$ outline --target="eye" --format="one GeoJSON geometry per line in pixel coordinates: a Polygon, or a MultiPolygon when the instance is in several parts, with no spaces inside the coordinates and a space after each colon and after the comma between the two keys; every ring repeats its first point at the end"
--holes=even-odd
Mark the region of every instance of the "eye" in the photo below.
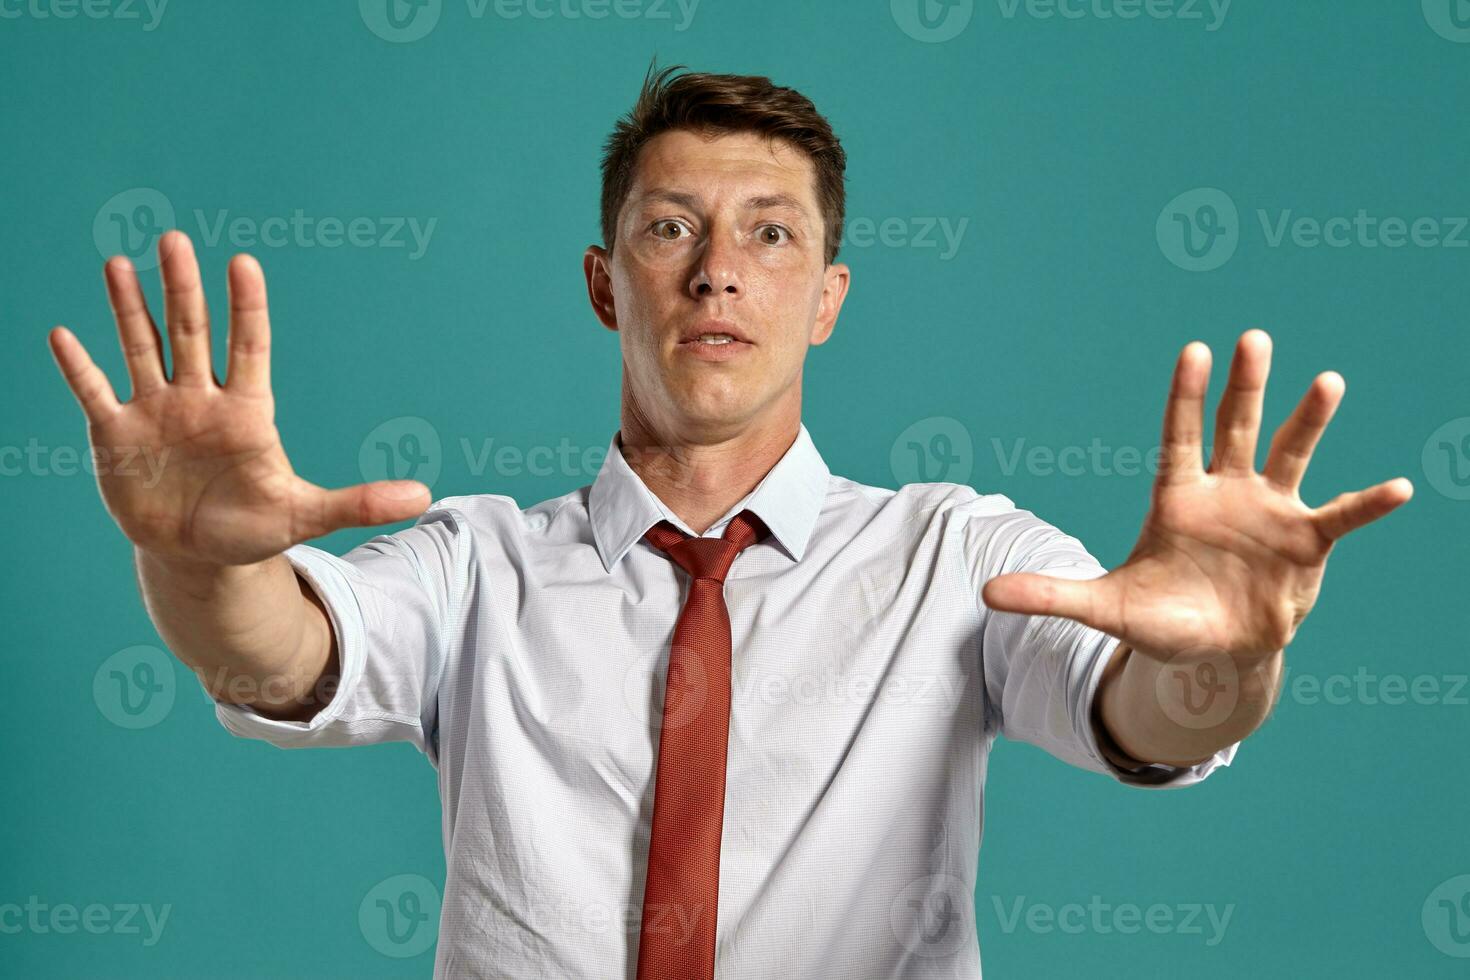
{"type": "Polygon", "coordinates": [[[681,236],[677,232],[682,228],[687,228],[682,221],[675,219],[666,219],[655,223],[651,229],[660,240],[667,241],[677,241],[681,236]],[[667,233],[672,229],[673,235],[667,233]]]}
{"type": "Polygon", "coordinates": [[[783,244],[790,238],[790,232],[782,226],[773,224],[763,226],[758,230],[762,243],[773,246],[783,244]],[[776,237],[774,241],[769,237],[772,232],[776,233],[776,237]]]}

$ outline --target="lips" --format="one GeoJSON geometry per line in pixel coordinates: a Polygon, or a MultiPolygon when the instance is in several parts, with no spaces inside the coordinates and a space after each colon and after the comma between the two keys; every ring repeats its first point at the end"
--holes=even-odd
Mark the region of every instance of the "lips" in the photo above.
{"type": "Polygon", "coordinates": [[[697,341],[699,337],[709,334],[724,334],[730,336],[734,341],[744,344],[754,343],[749,336],[732,322],[723,320],[706,320],[687,329],[680,336],[680,344],[688,344],[697,341]]]}
{"type": "Polygon", "coordinates": [[[746,333],[729,321],[709,319],[688,328],[682,334],[676,349],[681,357],[688,357],[704,362],[723,363],[742,360],[755,346],[746,333]],[[711,342],[698,339],[706,334],[724,334],[731,338],[727,341],[711,342]]]}

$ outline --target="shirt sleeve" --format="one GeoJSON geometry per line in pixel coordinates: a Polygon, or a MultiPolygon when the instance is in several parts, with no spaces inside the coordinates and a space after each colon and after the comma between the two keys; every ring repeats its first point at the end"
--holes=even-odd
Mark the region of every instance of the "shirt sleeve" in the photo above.
{"type": "Polygon", "coordinates": [[[249,706],[228,704],[215,699],[216,718],[235,736],[261,739],[281,748],[340,747],[408,740],[437,766],[437,694],[445,660],[444,625],[455,616],[450,604],[465,593],[466,570],[463,516],[456,510],[435,504],[411,528],[374,537],[339,557],[310,545],[298,544],[284,552],[294,569],[318,593],[330,618],[338,647],[342,677],[329,702],[309,722],[268,719],[249,706]]]}
{"type": "Polygon", "coordinates": [[[1099,683],[1117,640],[1110,635],[1072,620],[990,610],[979,595],[985,581],[1004,573],[1029,572],[1080,580],[1099,577],[1107,573],[1078,540],[1014,504],[1002,494],[989,494],[960,505],[966,566],[982,618],[980,654],[987,704],[1001,735],[1012,740],[1027,742],[1072,765],[1109,776],[1126,785],[1148,788],[1177,789],[1202,781],[1218,768],[1232,764],[1239,742],[1221,749],[1213,757],[1190,767],[1151,764],[1133,772],[1116,766],[1101,753],[1091,721],[1099,683]]]}

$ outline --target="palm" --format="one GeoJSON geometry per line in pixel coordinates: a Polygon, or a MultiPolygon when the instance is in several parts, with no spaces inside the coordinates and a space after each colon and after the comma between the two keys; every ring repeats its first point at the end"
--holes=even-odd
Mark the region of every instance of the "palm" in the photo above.
{"type": "Polygon", "coordinates": [[[136,399],[90,433],[94,446],[156,446],[156,476],[145,466],[132,468],[137,473],[125,474],[99,469],[99,485],[105,504],[130,540],[148,550],[191,557],[214,555],[226,563],[252,562],[282,551],[295,541],[290,526],[294,476],[273,424],[271,399],[244,399],[199,388],[168,386],[136,399]]]}
{"type": "Polygon", "coordinates": [[[219,384],[210,368],[207,313],[192,248],[182,234],[170,233],[161,243],[169,335],[174,357],[174,378],[165,379],[159,337],[129,264],[115,259],[108,264],[107,278],[135,396],[126,404],[118,403],[109,383],[73,336],[58,328],[51,337],[56,360],[87,415],[103,502],[127,537],[139,548],[164,556],[220,564],[241,564],[265,560],[297,542],[343,527],[403,520],[422,511],[428,489],[411,481],[388,481],[329,491],[295,476],[273,421],[274,405],[269,382],[269,337],[263,276],[255,262],[238,257],[230,268],[231,302],[230,350],[227,383],[219,384]]]}
{"type": "Polygon", "coordinates": [[[1214,456],[1208,469],[1202,467],[1202,407],[1209,371],[1208,350],[1192,344],[1179,358],[1165,418],[1163,460],[1140,538],[1124,564],[1097,580],[1075,581],[1024,573],[996,577],[985,586],[985,601],[995,609],[1072,618],[1117,637],[1134,649],[1165,658],[1186,650],[1214,650],[1247,657],[1268,657],[1287,645],[1316,600],[1329,552],[1339,537],[1387,513],[1408,499],[1411,489],[1406,480],[1392,480],[1360,492],[1344,494],[1316,510],[1303,503],[1297,492],[1313,449],[1342,396],[1342,380],[1332,372],[1320,375],[1274,439],[1263,471],[1255,472],[1254,459],[1269,358],[1269,338],[1258,330],[1242,337],[1217,419],[1214,456]]]}

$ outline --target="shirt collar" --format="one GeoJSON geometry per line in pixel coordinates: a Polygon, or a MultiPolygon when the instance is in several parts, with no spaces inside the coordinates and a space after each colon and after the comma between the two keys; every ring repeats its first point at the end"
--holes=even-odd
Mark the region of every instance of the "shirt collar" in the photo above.
{"type": "MultiPolygon", "coordinates": [[[[796,440],[756,487],[706,531],[706,536],[720,536],[728,520],[746,508],[758,515],[793,560],[800,561],[826,497],[829,470],[804,425],[800,424],[796,440]]],[[[612,435],[607,453],[589,493],[588,510],[595,542],[605,568],[609,572],[650,527],[665,519],[688,535],[694,532],[650,490],[622,456],[619,431],[612,435]]]]}

